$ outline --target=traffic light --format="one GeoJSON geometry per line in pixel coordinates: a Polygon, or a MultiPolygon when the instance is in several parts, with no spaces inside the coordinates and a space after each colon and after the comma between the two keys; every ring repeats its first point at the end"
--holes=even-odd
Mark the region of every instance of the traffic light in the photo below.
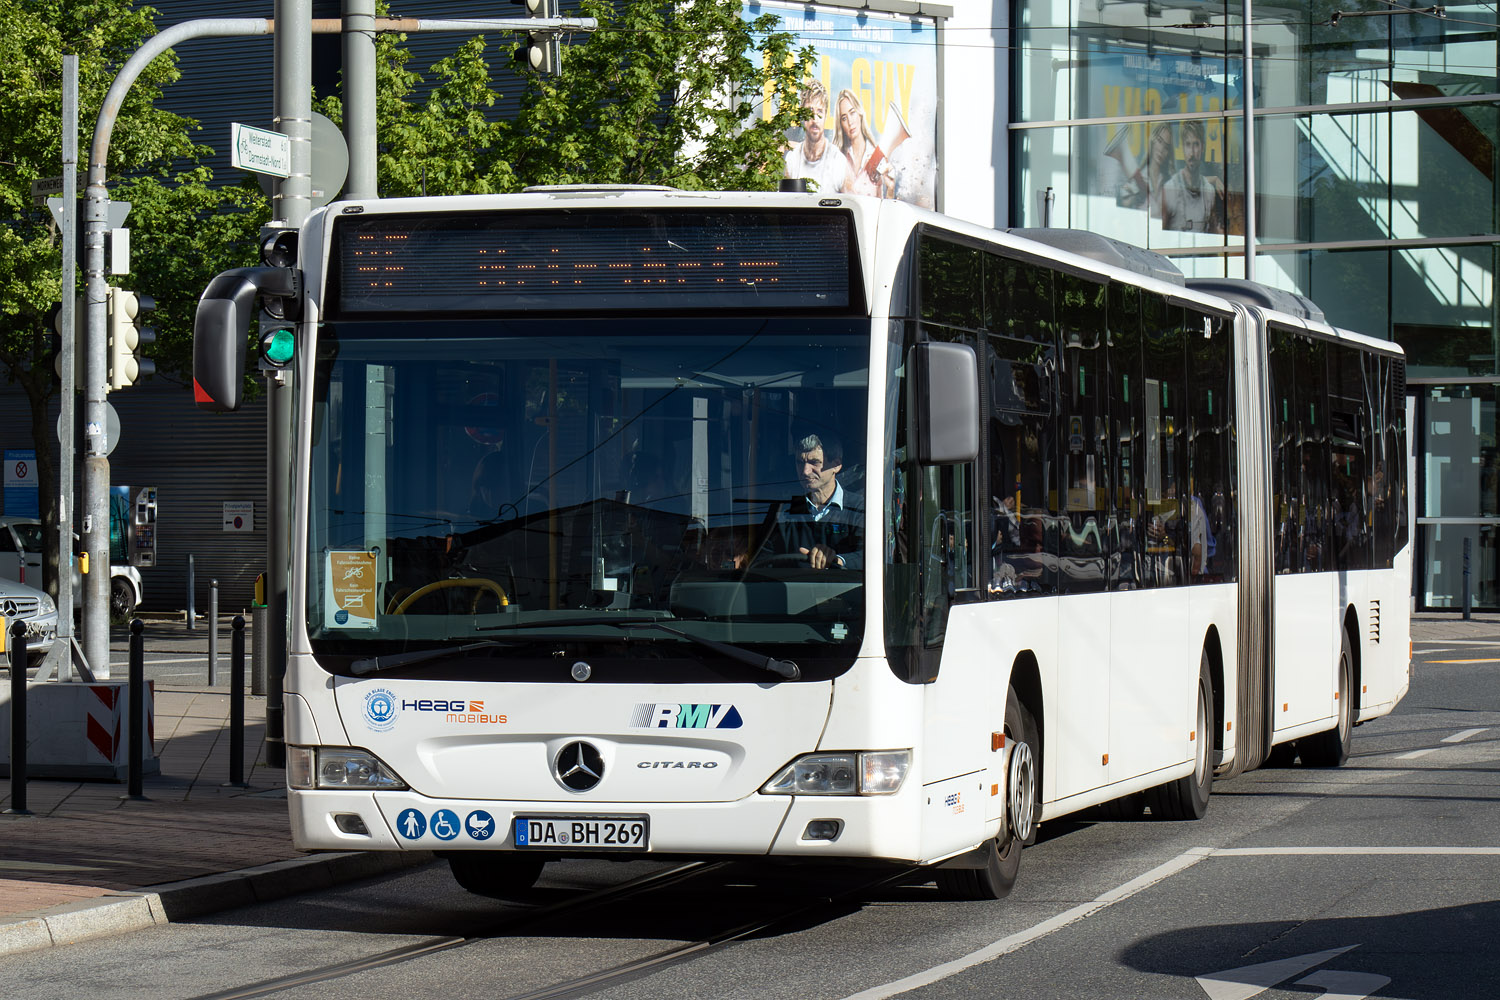
{"type": "MultiPolygon", "coordinates": [[[[277,371],[289,367],[295,355],[296,321],[300,314],[301,297],[262,294],[260,298],[259,333],[258,337],[259,367],[261,371],[277,371]]],[[[297,230],[266,227],[261,232],[261,259],[264,266],[281,269],[294,269],[297,263],[299,234],[297,230]]]]}
{"type": "Polygon", "coordinates": [[[287,367],[295,356],[295,331],[282,321],[278,320],[267,311],[263,311],[260,318],[259,347],[260,367],[262,371],[280,370],[287,367]]]}
{"type": "Polygon", "coordinates": [[[111,287],[107,291],[108,329],[108,388],[114,391],[133,384],[141,378],[153,374],[155,370],[154,362],[139,355],[140,348],[155,342],[156,334],[153,328],[143,325],[144,313],[156,310],[156,302],[149,296],[111,287]]]}
{"type": "MultiPolygon", "coordinates": [[[[555,29],[528,31],[525,45],[515,49],[515,58],[520,67],[540,74],[555,75],[560,71],[560,40],[555,29]]],[[[512,0],[525,5],[529,18],[556,18],[558,14],[558,0],[512,0]]]]}

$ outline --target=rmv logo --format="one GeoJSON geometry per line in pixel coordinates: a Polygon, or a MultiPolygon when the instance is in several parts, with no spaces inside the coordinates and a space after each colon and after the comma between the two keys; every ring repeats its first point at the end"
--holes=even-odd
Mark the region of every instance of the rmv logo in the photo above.
{"type": "Polygon", "coordinates": [[[648,704],[635,705],[630,724],[632,728],[684,728],[707,729],[734,729],[742,727],[743,723],[739,712],[734,705],[700,704],[648,704]]]}

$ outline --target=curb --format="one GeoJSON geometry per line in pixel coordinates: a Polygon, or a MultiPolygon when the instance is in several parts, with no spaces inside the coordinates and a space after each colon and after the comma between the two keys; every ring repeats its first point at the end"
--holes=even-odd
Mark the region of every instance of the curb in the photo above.
{"type": "Polygon", "coordinates": [[[91,900],[72,902],[22,915],[0,924],[0,957],[143,929],[331,887],[335,885],[425,865],[434,859],[429,851],[408,852],[354,852],[317,855],[142,889],[138,892],[117,892],[91,900]]]}

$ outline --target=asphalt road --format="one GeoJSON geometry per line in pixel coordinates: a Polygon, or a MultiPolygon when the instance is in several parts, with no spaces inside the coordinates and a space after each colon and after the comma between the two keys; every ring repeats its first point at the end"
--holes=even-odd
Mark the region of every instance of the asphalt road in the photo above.
{"type": "Polygon", "coordinates": [[[90,995],[157,1000],[206,996],[371,997],[839,998],[862,997],[1170,998],[1176,1000],[1367,996],[1416,1000],[1500,996],[1500,960],[1494,948],[1500,905],[1500,644],[1419,644],[1413,689],[1394,715],[1356,729],[1354,758],[1341,770],[1265,769],[1217,784],[1209,813],[1201,822],[1054,822],[1024,855],[1020,883],[1011,898],[993,903],[950,903],[920,880],[888,881],[877,870],[770,871],[733,864],[687,868],[651,862],[573,862],[551,866],[525,904],[503,904],[463,893],[442,865],[134,934],[9,958],[3,971],[11,993],[33,1000],[90,995]],[[626,892],[621,884],[655,878],[626,892]]]}

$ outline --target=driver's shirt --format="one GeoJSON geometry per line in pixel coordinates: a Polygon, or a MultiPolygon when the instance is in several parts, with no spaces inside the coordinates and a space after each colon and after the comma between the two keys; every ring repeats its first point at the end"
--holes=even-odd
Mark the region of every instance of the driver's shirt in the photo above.
{"type": "Polygon", "coordinates": [[[778,550],[792,552],[817,544],[828,545],[839,557],[841,567],[854,569],[862,567],[864,506],[862,494],[847,491],[836,481],[834,492],[825,504],[817,506],[805,495],[795,498],[778,516],[778,526],[784,539],[778,550]]]}

